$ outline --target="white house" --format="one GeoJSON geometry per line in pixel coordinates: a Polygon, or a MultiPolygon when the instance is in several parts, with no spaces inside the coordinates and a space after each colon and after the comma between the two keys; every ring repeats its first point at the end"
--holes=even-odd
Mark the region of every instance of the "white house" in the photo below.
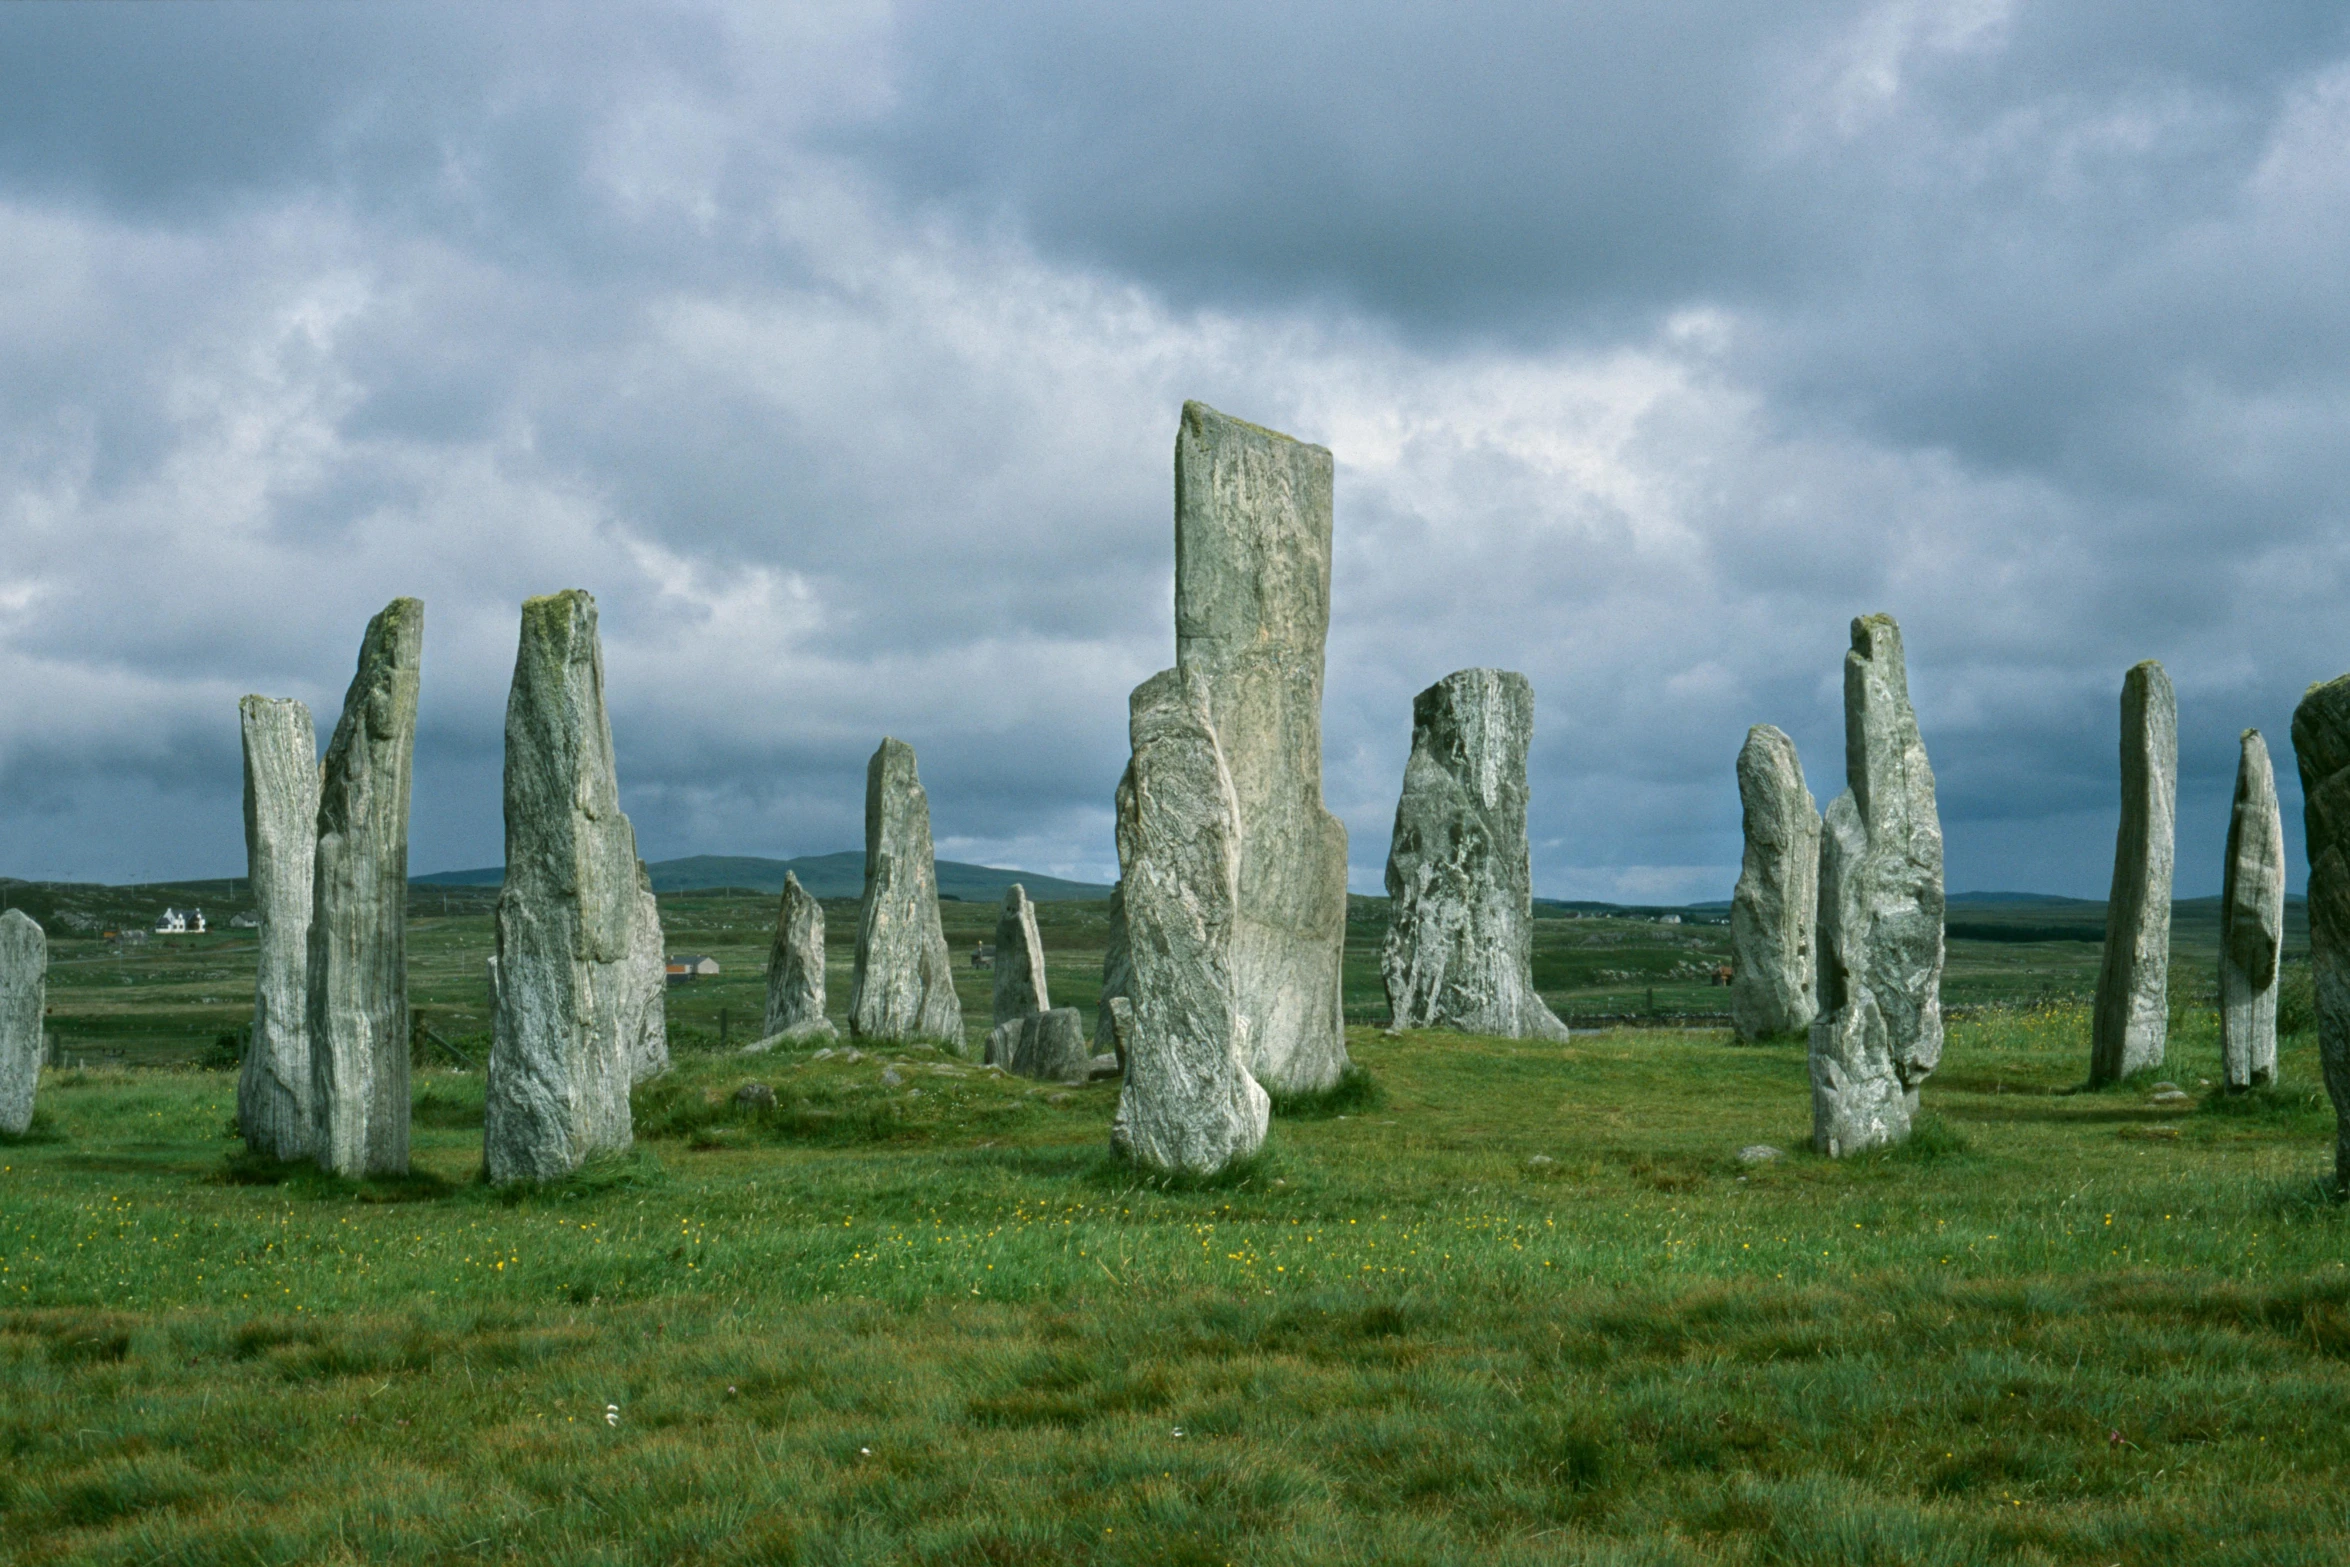
{"type": "Polygon", "coordinates": [[[199,934],[206,931],[205,917],[201,909],[183,910],[167,908],[160,917],[153,931],[158,935],[199,934]]]}

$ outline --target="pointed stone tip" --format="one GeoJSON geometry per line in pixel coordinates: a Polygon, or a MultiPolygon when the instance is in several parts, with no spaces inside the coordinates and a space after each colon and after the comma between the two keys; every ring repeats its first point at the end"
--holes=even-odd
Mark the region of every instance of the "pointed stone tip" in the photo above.
{"type": "Polygon", "coordinates": [[[785,886],[787,890],[803,890],[796,876],[796,872],[787,871],[785,886]]]}

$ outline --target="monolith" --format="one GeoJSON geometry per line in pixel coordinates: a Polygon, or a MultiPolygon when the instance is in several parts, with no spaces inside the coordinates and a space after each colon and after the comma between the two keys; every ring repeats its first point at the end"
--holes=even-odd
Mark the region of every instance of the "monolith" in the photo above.
{"type": "Polygon", "coordinates": [[[2337,1114],[2336,1186],[2350,1196],[2350,674],[2309,688],[2295,711],[2291,730],[2304,797],[2305,842],[2309,868],[2307,900],[2319,1047],[2325,1082],[2337,1114]]]}
{"type": "Polygon", "coordinates": [[[1526,763],[1533,719],[1532,687],[1520,673],[1482,668],[1457,671],[1418,694],[1413,706],[1414,736],[1398,804],[1385,877],[1391,911],[1380,963],[1394,1030],[1442,1026],[1488,1036],[1563,1040],[1568,1032],[1536,992],[1531,977],[1532,911],[1527,819],[1526,763]]]}
{"type": "Polygon", "coordinates": [[[44,1050],[46,945],[43,929],[19,908],[0,913],[0,1133],[22,1137],[31,1124],[44,1050]]]}
{"type": "Polygon", "coordinates": [[[1855,619],[1844,667],[1847,789],[1830,804],[1823,823],[1819,872],[1818,1002],[1809,1040],[1816,1148],[1832,1158],[1908,1137],[1921,1085],[1938,1063],[1943,1037],[1939,984],[1943,961],[1943,849],[1934,782],[1909,699],[1900,631],[1890,615],[1855,619]]]}
{"type": "Polygon", "coordinates": [[[1234,981],[1252,1073],[1277,1092],[1315,1091],[1335,1085],[1346,1066],[1341,980],[1347,904],[1345,828],[1322,804],[1321,704],[1330,603],[1333,463],[1330,452],[1190,402],[1183,409],[1176,449],[1176,622],[1178,667],[1205,679],[1220,747],[1240,806],[1239,893],[1233,944],[1234,981]]]}
{"type": "Polygon", "coordinates": [[[2167,977],[2175,830],[2176,756],[2176,708],[2173,690],[2160,663],[2149,660],[2135,666],[2126,674],[2121,701],[2121,809],[2101,965],[2092,1018],[2091,1083],[2106,1084],[2163,1062],[2167,1021],[2167,977]]]}
{"type": "Polygon", "coordinates": [[[346,1177],[404,1174],[408,1168],[410,1091],[405,939],[409,798],[424,606],[418,599],[395,599],[371,621],[322,767],[305,994],[312,1069],[312,1109],[316,1159],[323,1168],[346,1177]]]}
{"type": "Polygon", "coordinates": [[[2221,903],[2220,976],[2223,1081],[2231,1092],[2271,1083],[2275,1080],[2277,990],[2282,949],[2286,866],[2281,820],[2270,757],[2258,730],[2247,730],[2241,735],[2239,768],[2227,838],[2221,903]]]}
{"type": "Polygon", "coordinates": [[[306,988],[320,781],[319,761],[311,712],[301,701],[248,695],[239,704],[243,750],[244,818],[250,888],[259,922],[254,1014],[238,1084],[238,1128],[251,1151],[283,1161],[313,1154],[312,1069],[308,1034],[306,988]]]}
{"type": "Polygon", "coordinates": [[[627,988],[621,1010],[623,1041],[630,1064],[631,1083],[641,1082],[668,1070],[670,1062],[666,1033],[666,951],[656,895],[653,890],[649,868],[640,859],[636,867],[638,916],[633,931],[630,959],[625,971],[627,988]]]}
{"type": "Polygon", "coordinates": [[[779,903],[767,974],[767,999],[762,1033],[771,1036],[825,1020],[825,929],[822,905],[800,885],[795,874],[788,872],[779,903]]]}
{"type": "Polygon", "coordinates": [[[1086,1081],[1093,1065],[1081,1016],[1076,1008],[1060,1008],[1031,1013],[1005,1020],[992,1029],[986,1044],[986,1061],[1018,1076],[1076,1084],[1086,1081]]]}
{"type": "Polygon", "coordinates": [[[505,875],[494,918],[500,981],[485,1095],[484,1164],[491,1183],[560,1180],[594,1155],[626,1149],[632,1137],[629,1091],[643,1046],[642,924],[647,914],[632,825],[620,809],[594,599],[583,591],[571,590],[525,601],[507,713],[504,787],[505,875]]]}
{"type": "Polygon", "coordinates": [[[1095,1054],[1118,1053],[1117,1035],[1111,1004],[1114,999],[1130,996],[1132,976],[1122,881],[1111,886],[1101,984],[1098,1000],[1093,1043],[1095,1054]]]}
{"type": "Polygon", "coordinates": [[[998,1024],[1050,1010],[1046,968],[1033,905],[1021,884],[1015,883],[1007,890],[995,932],[993,963],[993,1023],[998,1024]]]}
{"type": "Polygon", "coordinates": [[[1125,1078],[1112,1135],[1114,1147],[1148,1168],[1209,1173],[1254,1153],[1264,1140],[1269,1099],[1249,1070],[1245,1018],[1238,1005],[1234,973],[1242,827],[1239,802],[1217,738],[1207,680],[1197,670],[1164,671],[1136,689],[1130,702],[1131,761],[1118,792],[1116,828],[1133,979],[1126,1016],[1125,1078]]]}
{"type": "Polygon", "coordinates": [[[850,1002],[850,1029],[860,1037],[885,1040],[933,1040],[964,1050],[961,1009],[954,989],[951,960],[940,920],[927,798],[918,778],[914,749],[899,740],[886,737],[869,763],[866,811],[866,864],[850,1002]]]}
{"type": "Polygon", "coordinates": [[[1822,819],[1805,784],[1794,742],[1773,725],[1752,726],[1735,765],[1743,816],[1744,852],[1730,913],[1733,977],[1730,997],[1733,1027],[1738,1038],[1749,1042],[1805,1032],[1817,1011],[1814,951],[1822,819]]]}

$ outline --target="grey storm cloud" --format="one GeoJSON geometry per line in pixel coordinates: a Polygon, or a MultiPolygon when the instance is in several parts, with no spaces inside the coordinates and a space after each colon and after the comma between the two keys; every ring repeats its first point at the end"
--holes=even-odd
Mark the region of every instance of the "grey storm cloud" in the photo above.
{"type": "Polygon", "coordinates": [[[956,6],[0,7],[0,871],[126,879],[232,873],[241,861],[234,699],[248,689],[304,697],[330,728],[366,616],[398,592],[428,601],[413,863],[421,870],[496,860],[501,717],[520,597],[576,584],[599,595],[624,793],[648,854],[826,852],[858,841],[863,760],[884,731],[917,745],[944,854],[1105,879],[1126,695],[1171,649],[1170,445],[1181,399],[1195,396],[1334,448],[1339,507],[1325,755],[1360,888],[1376,886],[1417,689],[1455,667],[1500,663],[1533,678],[1536,887],[1547,894],[1674,899],[1726,895],[1738,851],[1731,763],[1750,722],[1789,729],[1823,798],[1840,786],[1839,660],[1853,613],[1897,613],[1942,794],[1953,885],[2100,893],[2111,851],[2120,674],[2160,656],[2181,697],[2181,891],[2213,891],[2239,728],[2283,738],[2298,691],[2349,666],[2350,309],[2337,284],[2350,234],[2350,20],[2339,7],[1883,0],[1865,4],[956,6]]]}

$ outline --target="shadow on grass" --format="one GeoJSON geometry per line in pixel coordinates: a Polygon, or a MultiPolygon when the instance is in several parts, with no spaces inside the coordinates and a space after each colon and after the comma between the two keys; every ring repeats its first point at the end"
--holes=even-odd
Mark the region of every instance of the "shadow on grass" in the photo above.
{"type": "Polygon", "coordinates": [[[611,1193],[654,1189],[666,1184],[669,1174],[655,1151],[638,1144],[622,1152],[593,1158],[568,1177],[552,1181],[515,1181],[495,1186],[489,1185],[485,1168],[473,1189],[487,1194],[495,1203],[511,1207],[532,1203],[581,1201],[611,1193]]]}
{"type": "Polygon", "coordinates": [[[1305,1120],[1326,1119],[1379,1107],[1385,1103],[1385,1094],[1371,1074],[1361,1066],[1349,1063],[1335,1084],[1326,1089],[1287,1094],[1268,1091],[1273,1115],[1285,1119],[1305,1120]]]}
{"type": "Polygon", "coordinates": [[[1283,1165],[1270,1138],[1254,1154],[1211,1173],[1152,1170],[1113,1150],[1092,1156],[1085,1174],[1087,1183],[1117,1195],[1143,1192],[1179,1194],[1267,1188],[1281,1173],[1283,1165]]]}
{"type": "Polygon", "coordinates": [[[37,1108],[32,1113],[25,1131],[15,1135],[0,1130],[0,1148],[58,1143],[66,1141],[65,1135],[45,1109],[37,1108]]]}
{"type": "Polygon", "coordinates": [[[288,1194],[318,1201],[339,1200],[378,1204],[448,1201],[466,1189],[428,1171],[413,1170],[404,1175],[354,1179],[330,1173],[305,1160],[280,1160],[243,1147],[229,1152],[209,1178],[217,1184],[276,1187],[288,1194]]]}
{"type": "Polygon", "coordinates": [[[1847,1166],[1868,1167],[1928,1166],[1969,1159],[1974,1155],[1972,1145],[1962,1132],[1940,1113],[1930,1112],[1916,1116],[1907,1139],[1845,1156],[1847,1166]]]}

